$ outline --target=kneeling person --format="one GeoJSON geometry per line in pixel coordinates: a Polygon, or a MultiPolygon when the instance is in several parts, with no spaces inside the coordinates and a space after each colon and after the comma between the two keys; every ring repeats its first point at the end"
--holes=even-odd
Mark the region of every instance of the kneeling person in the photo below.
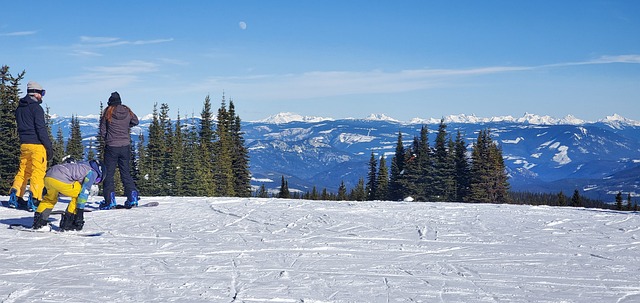
{"type": "Polygon", "coordinates": [[[65,163],[56,165],[50,168],[47,172],[44,179],[44,183],[46,190],[46,194],[42,201],[39,205],[34,215],[33,229],[38,229],[48,224],[48,218],[58,200],[59,193],[71,198],[71,200],[60,222],[60,230],[82,230],[84,223],[83,213],[85,204],[88,198],[90,191],[92,185],[101,182],[103,173],[103,168],[101,163],[95,159],[87,162],[71,163],[65,163]]]}

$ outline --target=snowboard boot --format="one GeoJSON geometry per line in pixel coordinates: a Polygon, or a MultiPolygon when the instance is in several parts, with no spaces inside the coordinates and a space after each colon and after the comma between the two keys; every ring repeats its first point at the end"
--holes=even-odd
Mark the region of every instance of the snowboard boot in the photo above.
{"type": "Polygon", "coordinates": [[[18,204],[17,191],[15,188],[11,188],[10,193],[9,201],[8,202],[8,206],[11,208],[18,208],[18,204]]]}
{"type": "Polygon", "coordinates": [[[124,206],[127,208],[137,207],[138,205],[138,194],[136,190],[132,191],[129,198],[125,202],[124,206]]]}
{"type": "Polygon", "coordinates": [[[37,212],[34,213],[34,218],[32,226],[32,229],[36,230],[41,229],[44,227],[48,226],[48,214],[50,213],[51,209],[47,209],[41,213],[37,212]]]}
{"type": "Polygon", "coordinates": [[[28,207],[28,202],[23,199],[22,197],[18,197],[17,199],[18,205],[17,209],[24,210],[29,210],[28,207]]]}
{"type": "Polygon", "coordinates": [[[101,202],[99,206],[99,209],[104,210],[108,210],[116,207],[117,203],[116,205],[115,193],[113,192],[111,192],[107,200],[101,202]]]}
{"type": "Polygon", "coordinates": [[[84,209],[76,209],[76,213],[74,218],[73,221],[72,225],[74,229],[75,230],[79,231],[83,229],[84,223],[83,212],[84,214],[84,209]]]}
{"type": "Polygon", "coordinates": [[[65,213],[63,214],[59,224],[59,227],[60,231],[68,231],[75,230],[74,225],[75,215],[69,212],[65,211],[65,213]]]}

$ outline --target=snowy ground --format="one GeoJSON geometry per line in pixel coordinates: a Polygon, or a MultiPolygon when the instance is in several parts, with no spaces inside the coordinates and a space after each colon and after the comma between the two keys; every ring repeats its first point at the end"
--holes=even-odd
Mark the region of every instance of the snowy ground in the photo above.
{"type": "Polygon", "coordinates": [[[159,201],[159,207],[92,212],[86,215],[85,231],[105,231],[102,236],[89,238],[66,234],[24,232],[8,229],[8,225],[16,222],[31,224],[32,213],[0,207],[0,302],[400,302],[640,302],[640,214],[586,209],[477,204],[368,202],[360,203],[266,199],[145,197],[143,202],[159,201]]]}

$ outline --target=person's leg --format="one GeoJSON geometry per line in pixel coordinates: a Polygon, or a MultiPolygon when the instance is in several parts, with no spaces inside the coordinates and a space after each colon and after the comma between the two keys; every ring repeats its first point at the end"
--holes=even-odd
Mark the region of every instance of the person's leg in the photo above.
{"type": "Polygon", "coordinates": [[[32,227],[34,229],[38,229],[48,224],[48,218],[50,213],[53,209],[58,200],[59,190],[60,187],[65,187],[65,183],[59,181],[53,178],[45,177],[44,180],[44,184],[47,189],[47,193],[44,197],[42,202],[38,206],[34,214],[34,221],[32,227]]]}
{"type": "Polygon", "coordinates": [[[116,152],[116,148],[107,146],[105,148],[104,158],[105,172],[103,172],[103,191],[104,203],[99,207],[105,209],[109,209],[115,206],[115,193],[114,176],[116,167],[118,160],[118,156],[116,152]]]}
{"type": "Polygon", "coordinates": [[[29,169],[30,174],[30,168],[29,161],[31,157],[31,153],[29,147],[28,149],[27,144],[22,144],[20,147],[20,159],[18,172],[16,174],[12,185],[10,195],[13,197],[10,200],[10,206],[16,207],[18,206],[16,198],[23,196],[25,191],[28,179],[27,170],[29,169]],[[11,201],[13,199],[16,201],[11,201]]]}
{"type": "Polygon", "coordinates": [[[131,175],[131,169],[130,165],[131,157],[131,153],[130,146],[126,146],[119,149],[118,165],[122,182],[127,200],[124,205],[128,207],[137,206],[137,191],[134,180],[131,175]]]}
{"type": "Polygon", "coordinates": [[[32,194],[31,198],[41,202],[42,199],[42,194],[44,187],[44,179],[47,167],[47,163],[46,150],[44,146],[40,144],[34,144],[30,146],[31,150],[31,165],[32,169],[30,177],[30,190],[32,194]]]}
{"type": "MultiPolygon", "coordinates": [[[[82,184],[76,181],[60,190],[60,194],[61,193],[66,196],[71,197],[71,200],[66,209],[65,214],[64,213],[60,222],[60,230],[64,231],[67,230],[75,230],[77,229],[74,224],[76,220],[76,215],[79,210],[78,201],[78,196],[81,192],[82,188],[82,184]]],[[[80,207],[84,208],[84,204],[80,207]]],[[[82,229],[82,226],[79,227],[82,229]]]]}

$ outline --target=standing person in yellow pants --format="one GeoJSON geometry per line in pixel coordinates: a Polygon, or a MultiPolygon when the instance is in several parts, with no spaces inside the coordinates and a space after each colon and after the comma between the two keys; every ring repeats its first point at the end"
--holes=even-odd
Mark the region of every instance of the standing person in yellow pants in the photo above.
{"type": "Polygon", "coordinates": [[[10,192],[9,207],[18,208],[25,208],[31,211],[35,210],[36,204],[41,200],[44,187],[44,178],[47,167],[47,162],[53,155],[52,143],[49,137],[43,109],[40,105],[45,92],[41,85],[31,80],[27,85],[27,95],[19,100],[19,104],[15,114],[16,118],[18,135],[21,144],[20,149],[20,166],[15,178],[10,192]],[[27,202],[22,199],[26,189],[27,182],[30,182],[30,189],[31,195],[27,202]]]}
{"type": "Polygon", "coordinates": [[[47,191],[46,195],[34,214],[33,229],[39,229],[48,225],[48,218],[58,200],[59,193],[71,198],[66,210],[62,217],[59,227],[61,231],[76,230],[82,230],[84,223],[84,207],[89,195],[90,191],[92,185],[101,182],[103,174],[103,168],[101,163],[96,160],[91,160],[87,162],[58,164],[50,168],[47,172],[44,181],[47,191]]]}

